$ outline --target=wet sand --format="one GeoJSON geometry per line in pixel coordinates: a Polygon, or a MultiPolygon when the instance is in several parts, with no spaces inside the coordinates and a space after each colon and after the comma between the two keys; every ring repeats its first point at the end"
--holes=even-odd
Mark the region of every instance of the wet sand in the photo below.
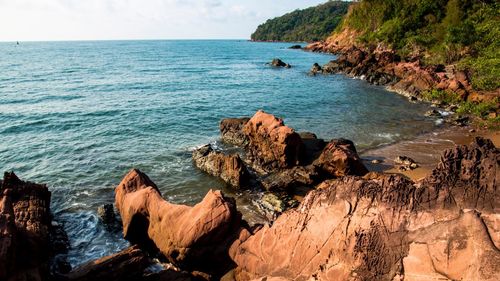
{"type": "Polygon", "coordinates": [[[480,136],[491,139],[496,146],[500,148],[500,131],[494,131],[478,130],[470,133],[471,127],[450,127],[422,135],[414,139],[400,142],[394,144],[359,152],[369,170],[378,172],[403,174],[415,181],[421,179],[430,173],[439,161],[440,157],[444,150],[454,147],[456,145],[469,144],[476,136],[480,136]],[[394,165],[394,159],[398,156],[407,156],[413,159],[418,163],[419,166],[416,170],[400,172],[394,165]],[[374,164],[370,162],[375,159],[382,161],[380,164],[374,164]]]}

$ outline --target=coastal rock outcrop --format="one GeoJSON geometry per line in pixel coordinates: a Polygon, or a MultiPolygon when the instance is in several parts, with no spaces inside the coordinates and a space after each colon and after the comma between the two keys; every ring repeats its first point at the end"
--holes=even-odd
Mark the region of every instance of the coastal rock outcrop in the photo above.
{"type": "Polygon", "coordinates": [[[282,119],[276,117],[263,111],[259,110],[243,127],[243,133],[248,137],[248,144],[246,148],[247,155],[250,160],[265,171],[271,171],[276,169],[289,168],[299,165],[303,159],[304,153],[304,145],[300,136],[291,128],[285,125],[282,119]]]}
{"type": "Polygon", "coordinates": [[[282,61],[282,60],[278,58],[274,58],[276,59],[273,59],[271,63],[269,64],[274,67],[291,68],[291,65],[282,61]]]}
{"type": "Polygon", "coordinates": [[[248,141],[246,136],[243,132],[243,128],[246,123],[251,119],[243,116],[243,118],[230,118],[222,119],[219,126],[221,134],[221,138],[224,142],[235,145],[240,146],[244,146],[248,141]]]}
{"type": "Polygon", "coordinates": [[[195,164],[198,168],[212,175],[220,178],[235,188],[239,188],[247,184],[250,178],[248,170],[238,154],[225,155],[223,152],[215,151],[210,144],[208,144],[193,151],[192,157],[195,164]]]}
{"type": "Polygon", "coordinates": [[[0,186],[0,280],[47,280],[50,274],[49,262],[52,251],[50,240],[51,221],[50,208],[50,200],[51,194],[46,186],[20,180],[13,172],[6,172],[0,186]]]}
{"type": "Polygon", "coordinates": [[[328,143],[319,157],[313,164],[321,169],[321,170],[329,175],[336,177],[340,177],[348,175],[355,175],[362,176],[369,172],[366,167],[365,167],[357,153],[356,149],[352,141],[344,139],[335,139],[328,143]]]}
{"type": "Polygon", "coordinates": [[[241,226],[241,215],[237,212],[234,200],[226,197],[219,191],[209,191],[203,200],[193,207],[172,204],[164,200],[155,184],[143,173],[134,169],[129,172],[115,190],[115,204],[121,215],[123,226],[124,237],[131,242],[151,248],[156,248],[171,262],[185,269],[212,273],[217,275],[226,271],[232,264],[227,251],[230,244],[235,240],[241,226]]]}
{"type": "Polygon", "coordinates": [[[499,235],[498,214],[500,204],[496,187],[500,172],[499,152],[489,140],[477,139],[471,145],[458,147],[445,152],[441,162],[431,175],[420,182],[415,183],[401,176],[370,173],[363,177],[349,176],[324,182],[308,194],[297,208],[285,212],[270,226],[265,226],[247,239],[231,248],[231,254],[237,265],[235,272],[236,280],[254,280],[264,278],[290,280],[415,280],[449,279],[454,280],[497,280],[500,276],[500,253],[496,247],[499,235]]]}

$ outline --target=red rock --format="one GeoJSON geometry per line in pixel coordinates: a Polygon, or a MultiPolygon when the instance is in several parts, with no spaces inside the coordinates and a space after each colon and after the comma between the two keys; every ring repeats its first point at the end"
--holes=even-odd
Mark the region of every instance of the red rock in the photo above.
{"type": "Polygon", "coordinates": [[[248,170],[238,154],[227,155],[221,152],[215,151],[210,144],[193,151],[192,157],[196,166],[202,170],[212,175],[220,178],[235,188],[239,188],[247,184],[250,178],[248,170]]]}
{"type": "Polygon", "coordinates": [[[498,150],[486,140],[478,139],[473,144],[445,152],[443,159],[431,176],[417,184],[401,176],[368,174],[363,178],[349,176],[336,180],[326,181],[307,195],[297,209],[287,211],[270,226],[265,226],[254,234],[241,239],[231,249],[230,253],[237,265],[235,272],[236,280],[256,280],[267,277],[285,280],[415,280],[449,279],[456,280],[498,280],[500,276],[500,254],[491,237],[500,237],[499,230],[495,225],[500,204],[496,187],[500,172],[498,150]]]}
{"type": "Polygon", "coordinates": [[[304,146],[301,138],[292,128],[285,126],[283,120],[265,112],[260,110],[246,123],[243,129],[244,134],[248,137],[247,155],[252,159],[255,164],[264,170],[270,170],[284,168],[290,168],[301,163],[304,151],[304,146]]]}
{"type": "Polygon", "coordinates": [[[341,177],[347,175],[357,175],[362,176],[368,172],[357,153],[353,143],[351,141],[343,139],[333,140],[329,143],[328,143],[319,157],[313,164],[318,167],[328,174],[335,177],[341,177]]]}
{"type": "Polygon", "coordinates": [[[1,204],[0,211],[0,261],[4,261],[0,267],[0,279],[5,280],[46,280],[49,275],[50,240],[49,233],[51,224],[50,211],[50,193],[45,185],[39,185],[34,183],[21,181],[14,173],[6,173],[0,187],[0,200],[1,204]]]}
{"type": "Polygon", "coordinates": [[[209,191],[203,201],[193,207],[171,204],[163,199],[158,189],[146,175],[137,170],[131,170],[125,177],[115,190],[115,204],[121,215],[123,226],[124,237],[133,243],[144,245],[152,242],[169,261],[180,266],[184,269],[195,270],[200,270],[204,272],[217,271],[224,271],[231,263],[227,253],[227,249],[239,233],[241,219],[241,215],[237,212],[234,200],[224,197],[220,191],[209,191]]]}

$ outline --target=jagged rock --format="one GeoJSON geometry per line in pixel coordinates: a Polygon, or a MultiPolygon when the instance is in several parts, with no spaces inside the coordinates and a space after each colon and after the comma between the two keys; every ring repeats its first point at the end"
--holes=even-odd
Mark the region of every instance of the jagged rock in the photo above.
{"type": "Polygon", "coordinates": [[[70,281],[85,281],[108,280],[120,280],[129,281],[142,280],[144,271],[151,263],[146,253],[137,246],[132,246],[118,253],[95,260],[82,265],[76,268],[63,277],[70,281]]]}
{"type": "Polygon", "coordinates": [[[312,186],[320,181],[322,178],[314,166],[310,165],[311,166],[298,166],[288,169],[284,169],[270,174],[264,177],[261,181],[262,186],[267,190],[270,191],[289,190],[293,188],[307,186],[312,186]]]}
{"type": "Polygon", "coordinates": [[[113,204],[103,204],[105,205],[99,206],[97,211],[98,215],[105,224],[109,224],[115,222],[116,220],[113,204]]]}
{"type": "Polygon", "coordinates": [[[316,159],[317,159],[322,152],[325,147],[327,143],[322,139],[317,138],[317,137],[314,133],[306,132],[299,132],[299,136],[300,136],[304,144],[305,151],[304,164],[310,164],[316,159]]]}
{"type": "Polygon", "coordinates": [[[215,151],[210,144],[209,144],[193,151],[192,157],[195,164],[198,168],[212,175],[220,178],[235,188],[239,188],[248,183],[250,176],[248,171],[244,163],[241,159],[238,154],[227,155],[221,152],[215,151]]]}
{"type": "Polygon", "coordinates": [[[49,231],[51,227],[50,204],[50,197],[51,195],[46,186],[22,181],[12,172],[6,173],[0,187],[0,259],[0,280],[44,280],[48,279],[50,273],[49,262],[51,251],[49,231]]]}
{"type": "Polygon", "coordinates": [[[230,250],[237,267],[234,274],[237,280],[258,280],[267,277],[285,280],[416,280],[450,279],[455,280],[498,280],[500,276],[500,253],[496,247],[500,230],[497,226],[500,203],[496,188],[500,172],[498,151],[489,140],[479,139],[472,144],[446,151],[441,162],[429,177],[418,183],[397,175],[379,175],[371,172],[362,178],[352,176],[326,181],[308,194],[297,208],[285,212],[270,226],[265,226],[252,235],[242,238],[230,250]]]}
{"type": "Polygon", "coordinates": [[[439,111],[437,110],[434,109],[427,111],[424,115],[428,117],[440,117],[441,115],[439,111]]]}
{"type": "Polygon", "coordinates": [[[290,168],[300,164],[303,158],[304,152],[304,145],[301,138],[292,128],[285,126],[283,120],[260,110],[244,125],[243,131],[248,139],[248,144],[246,149],[247,155],[252,161],[257,166],[265,171],[270,171],[285,168],[290,168]]]}
{"type": "Polygon", "coordinates": [[[289,64],[284,62],[280,59],[279,58],[275,58],[275,60],[274,58],[270,64],[271,66],[276,67],[291,68],[291,64],[290,66],[289,64]]]}
{"type": "Polygon", "coordinates": [[[318,63],[314,63],[309,72],[310,74],[315,75],[318,73],[322,73],[322,68],[318,63]]]}
{"type": "Polygon", "coordinates": [[[400,171],[405,171],[412,170],[418,168],[418,164],[412,158],[405,156],[397,156],[394,160],[395,163],[400,171]]]}
{"type": "Polygon", "coordinates": [[[357,153],[354,145],[352,141],[344,139],[336,139],[338,140],[333,140],[328,143],[319,157],[314,163],[314,165],[320,168],[325,173],[334,177],[341,177],[347,175],[358,175],[362,176],[368,172],[357,153]]]}
{"type": "Polygon", "coordinates": [[[220,125],[221,138],[224,142],[232,144],[239,146],[244,146],[247,142],[247,138],[243,131],[243,126],[251,119],[244,117],[242,118],[229,118],[221,120],[220,125]]]}
{"type": "Polygon", "coordinates": [[[234,235],[238,235],[241,222],[241,215],[237,212],[234,200],[223,196],[222,192],[210,190],[202,201],[193,207],[171,204],[164,200],[155,184],[143,173],[134,169],[129,172],[115,190],[115,204],[121,215],[123,226],[124,237],[132,243],[136,243],[150,247],[155,247],[171,262],[186,270],[199,270],[203,272],[218,274],[224,273],[233,264],[228,256],[228,248],[235,239],[234,235]]]}

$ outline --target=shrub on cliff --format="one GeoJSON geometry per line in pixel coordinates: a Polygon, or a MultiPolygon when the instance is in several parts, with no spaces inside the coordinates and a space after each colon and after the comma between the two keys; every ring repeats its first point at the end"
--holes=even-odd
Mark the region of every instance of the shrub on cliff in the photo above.
{"type": "Polygon", "coordinates": [[[287,41],[291,42],[306,41],[315,41],[322,40],[329,36],[340,22],[342,18],[347,12],[350,2],[336,1],[330,1],[324,4],[302,10],[298,10],[270,20],[265,23],[260,25],[257,29],[251,36],[251,40],[262,41],[287,41]]]}
{"type": "Polygon", "coordinates": [[[466,69],[470,73],[473,87],[478,90],[493,90],[500,87],[500,26],[500,2],[491,0],[363,0],[353,5],[348,14],[337,28],[337,32],[347,29],[355,30],[359,33],[358,42],[372,46],[383,42],[396,50],[404,57],[415,55],[422,56],[423,63],[432,64],[456,64],[462,69],[466,69]]]}

